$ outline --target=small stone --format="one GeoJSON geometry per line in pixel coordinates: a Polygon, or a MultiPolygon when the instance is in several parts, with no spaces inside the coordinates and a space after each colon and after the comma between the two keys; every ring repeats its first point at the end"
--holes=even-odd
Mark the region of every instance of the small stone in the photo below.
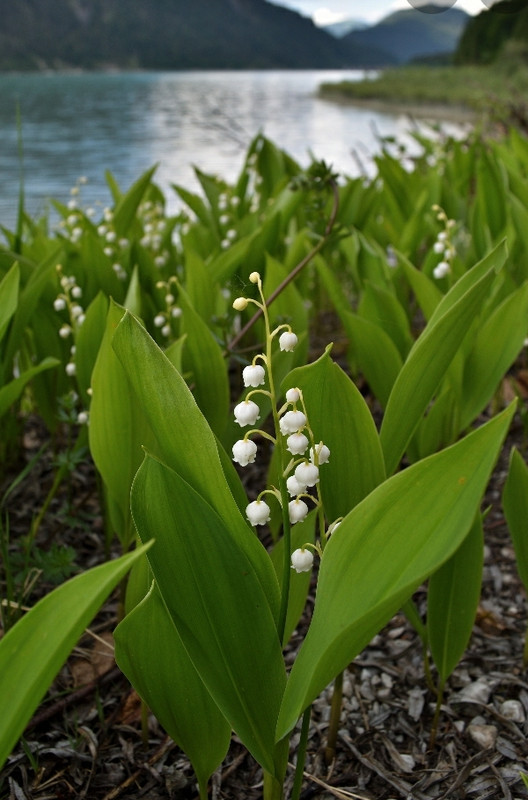
{"type": "Polygon", "coordinates": [[[502,703],[500,707],[500,712],[505,718],[515,722],[523,722],[527,719],[522,704],[516,700],[507,700],[502,703]]]}
{"type": "Polygon", "coordinates": [[[498,734],[498,730],[494,725],[478,724],[473,723],[467,726],[467,733],[476,744],[483,749],[490,749],[494,747],[498,734]]]}
{"type": "Polygon", "coordinates": [[[491,692],[491,688],[484,680],[477,680],[464,687],[458,694],[458,699],[462,701],[477,702],[485,705],[488,703],[491,692]]]}

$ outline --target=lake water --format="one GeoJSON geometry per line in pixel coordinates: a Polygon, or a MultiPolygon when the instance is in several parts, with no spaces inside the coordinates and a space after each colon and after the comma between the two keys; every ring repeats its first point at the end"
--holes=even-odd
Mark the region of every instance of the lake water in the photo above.
{"type": "Polygon", "coordinates": [[[162,73],[0,74],[0,225],[14,226],[20,174],[16,118],[18,105],[22,122],[26,207],[32,214],[44,211],[49,196],[67,202],[70,189],[82,174],[89,180],[82,190],[82,204],[106,203],[110,200],[103,173],[109,169],[125,190],[142,172],[157,163],[156,181],[168,196],[169,209],[179,202],[170,187],[173,182],[196,188],[192,165],[232,180],[239,172],[246,147],[254,135],[261,131],[303,165],[309,165],[311,152],[348,176],[359,174],[358,155],[365,167],[380,146],[375,133],[403,138],[411,126],[408,118],[341,105],[317,98],[316,91],[320,82],[361,78],[362,72],[309,71],[191,72],[162,73]]]}

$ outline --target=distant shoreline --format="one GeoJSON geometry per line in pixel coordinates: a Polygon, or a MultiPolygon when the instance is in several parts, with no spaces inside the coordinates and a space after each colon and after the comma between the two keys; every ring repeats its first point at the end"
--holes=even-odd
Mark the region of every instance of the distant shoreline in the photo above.
{"type": "Polygon", "coordinates": [[[382,113],[397,114],[438,122],[442,121],[472,125],[482,118],[482,114],[475,110],[462,105],[453,105],[441,103],[414,103],[402,100],[389,100],[374,98],[358,98],[344,92],[334,91],[325,91],[319,90],[318,97],[323,100],[343,105],[350,105],[382,113]]]}

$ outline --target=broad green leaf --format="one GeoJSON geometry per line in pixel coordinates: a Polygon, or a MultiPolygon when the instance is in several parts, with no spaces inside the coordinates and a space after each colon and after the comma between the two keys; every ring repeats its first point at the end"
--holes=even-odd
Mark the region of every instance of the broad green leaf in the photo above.
{"type": "Polygon", "coordinates": [[[430,319],[433,313],[443,296],[442,293],[426,274],[419,270],[406,258],[402,254],[398,252],[398,260],[402,265],[404,274],[417,300],[426,320],[430,319]]]}
{"type": "Polygon", "coordinates": [[[130,490],[134,476],[143,459],[142,446],[149,446],[153,439],[144,413],[135,396],[130,390],[126,374],[112,348],[112,341],[117,325],[125,313],[123,308],[112,302],[109,307],[106,328],[92,375],[92,397],[90,409],[89,442],[92,456],[105,485],[110,516],[113,527],[123,546],[128,545],[134,535],[129,506],[130,490]]]}
{"type": "Polygon", "coordinates": [[[515,404],[456,444],[393,476],[376,489],[345,518],[326,546],[321,562],[314,612],[310,628],[292,669],[287,685],[277,727],[277,741],[292,729],[301,713],[337,674],[341,672],[412,594],[418,586],[457,550],[470,528],[515,409],[515,404]]]}
{"type": "Polygon", "coordinates": [[[486,274],[440,316],[436,315],[444,300],[440,303],[424,331],[416,342],[396,379],[389,398],[381,428],[380,435],[388,475],[395,471],[412,435],[463,340],[468,328],[479,311],[495,277],[494,269],[490,269],[486,274]]]}
{"type": "Polygon", "coordinates": [[[517,570],[525,588],[528,592],[528,468],[521,454],[514,448],[511,453],[509,471],[503,492],[502,501],[503,509],[515,550],[517,570]]]}
{"type": "Polygon", "coordinates": [[[404,360],[413,344],[408,318],[402,306],[394,294],[384,288],[366,281],[364,291],[358,309],[358,314],[363,318],[373,323],[384,331],[396,346],[401,356],[404,360]]]}
{"type": "Polygon", "coordinates": [[[18,377],[14,379],[0,388],[0,417],[4,415],[9,409],[19,398],[28,382],[34,377],[42,372],[59,365],[59,359],[48,357],[37,365],[25,371],[18,377]]]}
{"type": "Polygon", "coordinates": [[[146,548],[141,548],[132,553],[94,568],[66,582],[43,598],[0,639],[0,769],[52,681],[85,629],[108,595],[125,575],[133,563],[144,553],[146,548]]]}
{"type": "Polygon", "coordinates": [[[202,797],[207,797],[207,783],[210,776],[224,759],[230,743],[231,727],[212,699],[192,663],[157,588],[154,582],[148,595],[117,627],[114,634],[116,662],[171,737],[189,757],[199,782],[202,797]]]}
{"type": "Polygon", "coordinates": [[[75,356],[77,384],[85,406],[89,406],[90,401],[88,390],[91,386],[91,380],[99,349],[105,331],[108,312],[108,298],[100,291],[86,310],[85,319],[76,336],[75,346],[76,346],[75,356]]]}
{"type": "Polygon", "coordinates": [[[148,170],[140,177],[117,203],[114,212],[113,222],[116,232],[121,236],[126,235],[133,221],[138,208],[151,182],[154,173],[157,167],[155,166],[148,170]]]}
{"type": "Polygon", "coordinates": [[[463,275],[443,297],[436,307],[429,321],[430,326],[434,323],[442,316],[456,303],[473,287],[492,271],[499,273],[507,259],[508,253],[507,245],[505,239],[481,260],[463,275]]]}
{"type": "Polygon", "coordinates": [[[9,323],[17,308],[19,291],[20,268],[16,262],[3,278],[0,283],[0,343],[2,339],[9,323]]]}
{"type": "Polygon", "coordinates": [[[231,529],[208,502],[176,473],[147,455],[135,479],[132,492],[132,512],[141,541],[157,540],[149,555],[149,561],[163,599],[193,663],[213,698],[240,738],[256,759],[269,772],[275,772],[274,733],[278,710],[285,682],[285,671],[275,622],[260,580],[255,550],[248,547],[235,530],[231,529]]]}
{"type": "Polygon", "coordinates": [[[484,542],[481,516],[479,512],[468,534],[458,549],[430,578],[427,599],[427,622],[428,640],[431,652],[441,683],[446,681],[462,657],[469,641],[474,623],[481,590],[484,542]]]}
{"type": "Polygon", "coordinates": [[[330,461],[320,467],[320,488],[329,523],[346,514],[386,478],[383,457],[375,423],[361,394],[352,381],[330,357],[330,347],[325,354],[312,364],[294,370],[283,383],[283,390],[296,386],[302,389],[310,426],[317,443],[322,440],[330,449],[330,461]]]}
{"type": "Polygon", "coordinates": [[[241,547],[250,548],[254,558],[258,560],[258,573],[273,614],[279,614],[279,591],[275,575],[268,555],[242,517],[223,469],[217,441],[182,377],[137,320],[127,312],[119,325],[113,339],[113,347],[126,373],[131,386],[156,440],[152,451],[201,495],[229,527],[240,536],[241,547]]]}
{"type": "Polygon", "coordinates": [[[386,406],[398,375],[401,371],[402,365],[402,360],[397,348],[386,332],[372,321],[363,318],[351,312],[342,312],[341,319],[349,338],[350,348],[356,362],[374,394],[382,406],[386,406]]]}
{"type": "Polygon", "coordinates": [[[142,300],[142,289],[139,278],[139,271],[137,266],[135,266],[132,272],[127,290],[127,293],[123,304],[126,309],[137,316],[141,316],[142,300]]]}
{"type": "Polygon", "coordinates": [[[179,285],[178,300],[183,312],[183,330],[187,337],[182,355],[184,371],[191,370],[192,376],[193,394],[199,407],[215,434],[221,437],[226,426],[229,413],[229,390],[227,368],[222,352],[209,327],[194,309],[184,289],[179,285]]]}
{"type": "Polygon", "coordinates": [[[528,331],[528,282],[505,299],[483,323],[478,331],[474,345],[465,363],[462,393],[460,429],[466,428],[484,408],[496,390],[501,380],[521,350],[528,331]]]}

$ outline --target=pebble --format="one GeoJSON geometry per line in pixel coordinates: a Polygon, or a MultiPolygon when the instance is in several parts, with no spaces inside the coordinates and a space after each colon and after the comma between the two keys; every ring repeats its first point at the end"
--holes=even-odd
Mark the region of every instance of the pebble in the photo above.
{"type": "Polygon", "coordinates": [[[457,699],[464,701],[477,702],[486,705],[489,700],[491,692],[491,687],[483,680],[479,679],[471,683],[464,687],[459,693],[457,699]]]}
{"type": "Polygon", "coordinates": [[[516,700],[506,700],[500,706],[500,712],[505,718],[513,721],[522,723],[527,719],[522,704],[516,700]]]}
{"type": "Polygon", "coordinates": [[[467,733],[476,744],[483,749],[490,749],[494,747],[498,733],[498,729],[492,725],[470,723],[467,728],[467,733]]]}

